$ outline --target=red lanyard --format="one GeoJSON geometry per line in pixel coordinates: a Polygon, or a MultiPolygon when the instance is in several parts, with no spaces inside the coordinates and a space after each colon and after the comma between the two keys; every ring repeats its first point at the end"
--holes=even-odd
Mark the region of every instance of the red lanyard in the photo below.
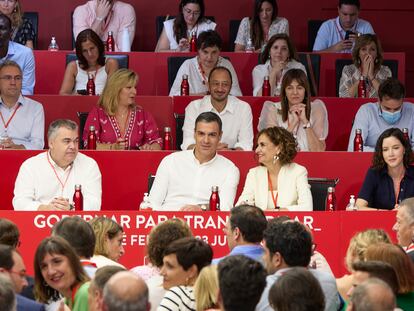
{"type": "Polygon", "coordinates": [[[72,165],[67,176],[64,182],[62,182],[62,181],[58,175],[53,165],[50,160],[49,156],[49,152],[47,152],[47,159],[52,169],[62,188],[62,195],[64,190],[64,189],[70,175],[72,169],[72,165]]]}
{"type": "Polygon", "coordinates": [[[20,104],[17,104],[16,109],[15,107],[14,111],[6,123],[4,119],[4,118],[1,112],[0,111],[0,116],[2,120],[3,124],[5,128],[6,129],[7,129],[11,121],[14,117],[18,109],[21,107],[20,104]]]}
{"type": "Polygon", "coordinates": [[[413,250],[414,250],[414,243],[411,243],[406,249],[406,251],[407,253],[413,250]]]}
{"type": "Polygon", "coordinates": [[[268,182],[270,194],[272,198],[272,200],[274,204],[275,209],[279,209],[277,205],[278,191],[274,197],[273,192],[273,187],[269,172],[267,172],[268,178],[268,182]]]}
{"type": "MultiPolygon", "coordinates": [[[[338,33],[341,38],[341,41],[345,40],[344,39],[344,35],[343,37],[342,33],[337,24],[340,21],[335,20],[334,22],[336,27],[336,29],[338,33]]],[[[356,31],[358,23],[358,19],[356,22],[356,23],[352,29],[354,32],[356,31]]],[[[343,29],[341,25],[342,31],[343,29]]]]}
{"type": "Polygon", "coordinates": [[[202,80],[203,85],[206,85],[207,83],[207,78],[200,62],[199,60],[198,63],[198,69],[202,78],[203,82],[202,80]]]}
{"type": "Polygon", "coordinates": [[[71,307],[70,305],[71,309],[74,305],[75,303],[75,297],[77,292],[80,287],[80,284],[77,284],[73,287],[72,292],[71,298],[72,302],[71,300],[71,307]]]}
{"type": "Polygon", "coordinates": [[[82,266],[91,266],[95,268],[97,268],[97,267],[96,263],[92,262],[93,261],[82,260],[81,263],[82,266]]]}

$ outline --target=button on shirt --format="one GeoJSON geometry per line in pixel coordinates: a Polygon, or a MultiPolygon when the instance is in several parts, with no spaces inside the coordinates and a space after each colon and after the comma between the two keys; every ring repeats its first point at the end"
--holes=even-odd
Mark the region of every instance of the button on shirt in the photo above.
{"type": "Polygon", "coordinates": [[[233,206],[239,180],[239,171],[233,162],[222,156],[217,154],[213,159],[201,165],[194,155],[193,149],[186,151],[176,152],[165,157],[161,162],[157,170],[156,176],[150,194],[151,207],[155,210],[176,211],[188,204],[193,205],[204,204],[208,206],[212,186],[219,186],[220,206],[221,210],[230,210],[233,206]]]}
{"type": "Polygon", "coordinates": [[[363,147],[363,151],[374,151],[377,140],[384,130],[391,128],[401,128],[399,129],[407,128],[412,148],[414,148],[413,132],[414,130],[414,104],[405,101],[402,106],[400,120],[394,124],[387,123],[382,117],[379,103],[368,103],[361,106],[357,112],[351,132],[348,147],[348,151],[353,151],[353,145],[356,129],[361,129],[364,146],[363,147]]]}
{"type": "Polygon", "coordinates": [[[48,204],[56,197],[61,197],[69,199],[69,203],[73,201],[73,196],[76,183],[81,185],[84,202],[83,206],[85,211],[100,210],[101,204],[101,174],[98,166],[95,160],[83,154],[79,153],[73,163],[65,170],[59,167],[52,159],[49,154],[50,164],[47,157],[48,151],[39,154],[26,160],[21,166],[15,183],[13,203],[14,210],[19,210],[34,211],[38,209],[39,205],[48,204]],[[63,183],[68,175],[69,176],[63,189],[58,179],[55,174],[54,169],[63,183]]]}
{"type": "Polygon", "coordinates": [[[219,112],[215,109],[211,103],[211,96],[209,95],[201,99],[193,101],[185,108],[185,118],[183,128],[183,142],[181,146],[181,150],[186,150],[188,146],[195,143],[194,136],[195,119],[203,112],[213,112],[219,115],[222,121],[223,131],[221,142],[227,143],[229,148],[241,148],[246,151],[252,150],[253,142],[252,112],[249,104],[233,96],[228,96],[227,103],[223,111],[219,112]]]}
{"type": "MultiPolygon", "coordinates": [[[[38,102],[28,98],[20,96],[17,103],[20,107],[16,112],[9,124],[7,130],[7,136],[11,138],[15,145],[23,145],[27,149],[43,149],[44,145],[44,132],[45,122],[43,106],[38,102]]],[[[5,105],[0,96],[0,111],[6,123],[7,123],[17,106],[9,108],[5,105]]],[[[6,130],[3,122],[0,122],[0,136],[6,134],[6,130]]]]}
{"type": "MultiPolygon", "coordinates": [[[[313,51],[317,51],[324,50],[345,39],[346,32],[341,26],[339,21],[339,17],[328,20],[323,23],[319,29],[313,48],[313,51]]],[[[357,19],[352,29],[353,32],[364,34],[374,34],[374,31],[370,23],[362,19],[357,19]]],[[[351,53],[352,49],[339,51],[345,53],[351,53]]]]}

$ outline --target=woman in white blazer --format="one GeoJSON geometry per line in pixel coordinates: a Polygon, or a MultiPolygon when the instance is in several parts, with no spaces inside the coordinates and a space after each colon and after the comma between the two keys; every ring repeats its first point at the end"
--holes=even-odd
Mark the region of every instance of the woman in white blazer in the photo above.
{"type": "Polygon", "coordinates": [[[312,197],[307,177],[307,171],[305,167],[292,162],[297,153],[297,145],[296,141],[291,133],[285,129],[280,127],[272,127],[260,131],[258,135],[258,145],[255,151],[260,166],[250,169],[246,179],[243,191],[236,205],[247,204],[255,205],[264,210],[311,211],[313,210],[312,197]]]}

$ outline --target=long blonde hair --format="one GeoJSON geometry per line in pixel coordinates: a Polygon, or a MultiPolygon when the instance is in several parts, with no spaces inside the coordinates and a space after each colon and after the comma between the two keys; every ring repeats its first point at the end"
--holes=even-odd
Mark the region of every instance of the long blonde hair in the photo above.
{"type": "Polygon", "coordinates": [[[214,308],[218,307],[217,295],[219,286],[218,281],[218,274],[216,265],[210,265],[203,268],[199,274],[194,286],[194,292],[196,303],[196,311],[203,311],[207,309],[214,308]]]}
{"type": "Polygon", "coordinates": [[[16,0],[15,8],[12,13],[10,17],[10,18],[12,22],[12,28],[18,28],[22,25],[23,21],[23,11],[20,3],[19,0],[16,0]]]}

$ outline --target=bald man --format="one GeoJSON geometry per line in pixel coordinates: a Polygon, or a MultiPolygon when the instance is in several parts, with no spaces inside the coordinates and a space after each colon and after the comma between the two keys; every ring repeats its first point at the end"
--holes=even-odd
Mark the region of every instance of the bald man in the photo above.
{"type": "Polygon", "coordinates": [[[148,288],[144,281],[134,273],[127,271],[121,271],[112,276],[106,284],[103,291],[103,310],[108,311],[116,311],[120,310],[129,311],[146,311],[150,310],[150,304],[148,300],[148,288]]]}

